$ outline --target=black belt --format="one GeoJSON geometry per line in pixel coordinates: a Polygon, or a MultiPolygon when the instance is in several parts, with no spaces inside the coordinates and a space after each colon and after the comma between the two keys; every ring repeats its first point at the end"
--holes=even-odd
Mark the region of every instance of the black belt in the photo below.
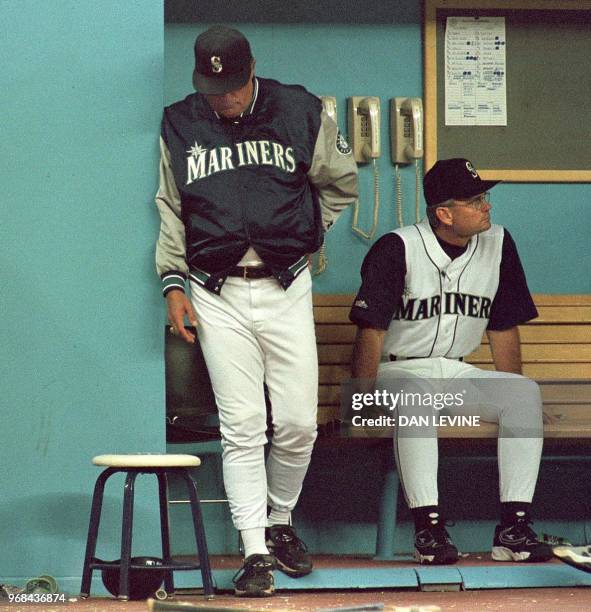
{"type": "MultiPolygon", "coordinates": [[[[400,361],[418,359],[423,359],[426,357],[407,356],[409,357],[403,356],[398,356],[390,354],[389,356],[389,360],[392,361],[400,361]]],[[[450,358],[448,359],[452,359],[460,361],[463,361],[463,357],[458,357],[460,358],[450,358]]]]}
{"type": "Polygon", "coordinates": [[[236,277],[241,277],[245,279],[257,279],[268,278],[274,275],[273,274],[269,267],[263,266],[237,266],[230,269],[227,276],[236,277]]]}

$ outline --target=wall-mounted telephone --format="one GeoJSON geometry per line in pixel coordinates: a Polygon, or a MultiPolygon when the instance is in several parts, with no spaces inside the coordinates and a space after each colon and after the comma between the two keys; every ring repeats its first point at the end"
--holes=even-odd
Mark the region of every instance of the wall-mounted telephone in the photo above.
{"type": "Polygon", "coordinates": [[[354,158],[357,163],[367,163],[380,156],[380,100],[376,97],[365,97],[355,96],[349,98],[348,115],[348,134],[351,145],[353,149],[354,158]]]}
{"type": "Polygon", "coordinates": [[[397,218],[399,227],[403,226],[401,177],[398,165],[403,164],[415,163],[415,215],[417,223],[420,218],[420,205],[421,177],[419,159],[423,157],[423,114],[422,99],[415,97],[411,98],[397,97],[390,100],[390,128],[392,161],[395,165],[396,171],[396,202],[397,218]]]}
{"type": "Polygon", "coordinates": [[[372,228],[367,232],[358,227],[359,207],[359,199],[355,200],[352,227],[354,232],[368,240],[373,238],[377,229],[379,212],[379,172],[376,160],[381,155],[380,136],[380,101],[378,97],[371,97],[356,96],[348,98],[348,136],[353,152],[354,158],[357,163],[373,162],[374,180],[374,203],[372,228]]]}
{"type": "Polygon", "coordinates": [[[393,163],[410,163],[414,160],[423,157],[423,117],[422,100],[418,98],[406,98],[398,97],[390,100],[390,119],[391,153],[393,163]]]}
{"type": "Polygon", "coordinates": [[[336,97],[332,96],[320,96],[322,104],[324,110],[331,119],[337,123],[337,108],[336,97]]]}

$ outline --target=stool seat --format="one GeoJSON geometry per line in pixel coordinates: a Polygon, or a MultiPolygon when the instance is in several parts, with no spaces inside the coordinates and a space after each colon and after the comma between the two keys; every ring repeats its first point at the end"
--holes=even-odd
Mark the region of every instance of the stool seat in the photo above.
{"type": "Polygon", "coordinates": [[[135,454],[109,454],[94,456],[91,462],[95,465],[100,466],[122,468],[140,468],[145,467],[149,468],[170,467],[186,468],[200,466],[201,462],[199,458],[195,456],[186,454],[162,454],[139,453],[135,454]]]}

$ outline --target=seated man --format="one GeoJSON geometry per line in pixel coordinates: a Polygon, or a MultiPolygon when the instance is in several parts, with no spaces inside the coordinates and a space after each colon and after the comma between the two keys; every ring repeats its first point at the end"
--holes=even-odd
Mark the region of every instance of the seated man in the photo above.
{"type": "MultiPolygon", "coordinates": [[[[428,217],[419,223],[393,231],[380,238],[368,252],[361,269],[362,283],[349,317],[358,327],[352,366],[353,378],[380,389],[391,388],[406,377],[427,383],[430,379],[460,380],[465,387],[482,385],[485,402],[479,408],[482,420],[498,422],[500,431],[518,423],[529,435],[499,435],[498,452],[500,483],[501,519],[494,533],[492,556],[497,561],[547,561],[553,556],[550,546],[540,542],[530,526],[530,506],[536,484],[543,440],[541,395],[537,384],[521,376],[522,369],[518,325],[537,316],[513,239],[505,228],[491,224],[489,191],[498,181],[483,181],[467,159],[439,160],[423,178],[428,217]],[[497,371],[485,371],[463,362],[463,358],[479,346],[486,329],[497,371]],[[511,385],[519,389],[519,397],[505,391],[511,385]]],[[[399,427],[395,428],[394,447],[400,480],[415,523],[415,557],[421,564],[455,563],[459,553],[446,531],[439,507],[437,480],[438,445],[436,435],[404,435],[399,427]]]]}

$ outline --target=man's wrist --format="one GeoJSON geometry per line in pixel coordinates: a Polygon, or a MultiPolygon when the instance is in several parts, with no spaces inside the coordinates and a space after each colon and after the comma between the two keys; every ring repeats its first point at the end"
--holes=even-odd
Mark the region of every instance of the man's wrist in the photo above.
{"type": "Polygon", "coordinates": [[[171,291],[176,290],[180,291],[184,293],[185,289],[186,275],[179,271],[172,271],[164,273],[161,277],[162,285],[162,293],[165,298],[171,291]]]}

